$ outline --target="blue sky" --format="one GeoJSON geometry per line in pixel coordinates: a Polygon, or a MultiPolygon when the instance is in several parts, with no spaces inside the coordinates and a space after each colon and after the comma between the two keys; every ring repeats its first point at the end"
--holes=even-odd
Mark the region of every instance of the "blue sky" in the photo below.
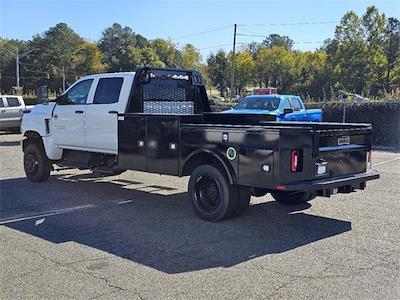
{"type": "MultiPolygon", "coordinates": [[[[65,22],[78,33],[86,39],[97,40],[101,35],[102,30],[115,22],[131,27],[136,32],[150,39],[158,37],[165,38],[170,38],[179,45],[190,43],[200,49],[203,56],[220,48],[227,50],[231,49],[234,22],[239,24],[238,33],[254,35],[267,35],[273,33],[287,35],[295,41],[295,49],[312,50],[319,47],[322,41],[333,36],[336,24],[346,11],[353,10],[360,15],[364,13],[367,6],[374,5],[382,12],[389,16],[400,18],[400,0],[377,0],[373,1],[361,0],[304,0],[300,1],[222,0],[203,0],[199,1],[191,0],[130,0],[0,0],[0,36],[8,38],[28,40],[36,33],[42,33],[59,22],[65,22]],[[292,25],[279,25],[279,24],[302,23],[308,22],[335,22],[326,24],[292,25]],[[218,30],[202,34],[184,37],[184,36],[214,29],[218,30]]],[[[245,36],[238,36],[237,43],[247,43],[253,41],[262,41],[263,37],[245,36]]]]}

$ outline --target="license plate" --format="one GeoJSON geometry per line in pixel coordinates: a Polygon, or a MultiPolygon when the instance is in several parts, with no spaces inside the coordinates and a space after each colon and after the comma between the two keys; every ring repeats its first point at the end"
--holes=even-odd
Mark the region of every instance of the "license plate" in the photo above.
{"type": "Polygon", "coordinates": [[[318,162],[320,163],[316,163],[316,167],[317,167],[316,171],[317,175],[323,175],[327,173],[327,162],[318,162]]]}
{"type": "Polygon", "coordinates": [[[347,145],[351,144],[350,143],[350,137],[348,136],[345,136],[338,138],[338,146],[347,145]]]}

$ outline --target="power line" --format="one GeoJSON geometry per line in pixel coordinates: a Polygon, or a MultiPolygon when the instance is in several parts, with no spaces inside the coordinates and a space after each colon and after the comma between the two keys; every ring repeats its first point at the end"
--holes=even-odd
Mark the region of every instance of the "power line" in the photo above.
{"type": "Polygon", "coordinates": [[[262,38],[266,37],[266,35],[262,35],[250,34],[245,34],[237,33],[238,36],[244,36],[259,37],[264,37],[262,38]]]}
{"type": "Polygon", "coordinates": [[[251,34],[262,35],[261,33],[256,32],[243,28],[241,28],[241,30],[251,34]]]}
{"type": "Polygon", "coordinates": [[[233,27],[230,25],[228,26],[226,26],[213,29],[205,31],[198,32],[190,34],[174,37],[169,40],[183,39],[181,38],[183,38],[195,36],[204,34],[212,32],[219,31],[225,29],[233,27]]]}
{"type": "MultiPolygon", "coordinates": [[[[239,27],[254,26],[260,27],[267,26],[287,26],[308,25],[313,25],[334,24],[339,24],[339,22],[337,21],[318,21],[314,22],[301,22],[279,23],[269,23],[263,24],[259,23],[255,24],[240,24],[236,25],[239,27]]],[[[218,31],[232,27],[232,25],[227,25],[229,26],[225,26],[208,30],[180,36],[174,37],[170,39],[172,40],[181,39],[183,38],[195,36],[204,34],[212,32],[218,31]]]]}
{"type": "MultiPolygon", "coordinates": [[[[218,45],[210,46],[202,48],[197,49],[199,50],[202,50],[216,48],[221,47],[232,46],[232,43],[225,43],[227,44],[222,44],[218,45]]],[[[239,42],[238,44],[238,42],[235,44],[240,45],[246,45],[250,43],[245,43],[241,42],[243,43],[239,42]]]]}
{"type": "Polygon", "coordinates": [[[282,23],[278,23],[260,24],[244,24],[240,26],[260,26],[258,27],[267,26],[289,26],[308,25],[314,25],[333,24],[339,24],[339,22],[337,21],[319,21],[315,22],[300,22],[282,23]]]}
{"type": "Polygon", "coordinates": [[[200,48],[197,50],[202,50],[215,48],[220,47],[230,46],[233,44],[231,43],[225,43],[227,44],[223,44],[211,46],[200,48]]]}
{"type": "MultiPolygon", "coordinates": [[[[297,42],[292,42],[295,44],[320,44],[325,42],[322,41],[301,41],[297,42]]],[[[237,33],[238,36],[243,36],[256,37],[260,37],[265,38],[268,36],[266,35],[261,35],[249,34],[245,34],[237,33]]]]}

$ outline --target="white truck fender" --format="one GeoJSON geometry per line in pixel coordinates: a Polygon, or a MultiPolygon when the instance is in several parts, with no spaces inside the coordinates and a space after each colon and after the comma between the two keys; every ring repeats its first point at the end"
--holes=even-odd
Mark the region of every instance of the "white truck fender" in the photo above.
{"type": "Polygon", "coordinates": [[[29,113],[25,113],[22,117],[21,124],[21,132],[25,140],[28,133],[37,133],[42,139],[43,144],[47,157],[52,160],[58,160],[62,158],[63,150],[59,148],[54,144],[53,139],[49,130],[51,127],[51,115],[55,105],[55,103],[49,102],[51,103],[41,104],[35,105],[29,113]]]}

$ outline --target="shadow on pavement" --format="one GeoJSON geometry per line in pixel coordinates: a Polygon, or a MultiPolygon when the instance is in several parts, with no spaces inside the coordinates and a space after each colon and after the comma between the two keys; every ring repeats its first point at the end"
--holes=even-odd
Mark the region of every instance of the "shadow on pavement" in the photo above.
{"type": "Polygon", "coordinates": [[[178,273],[220,267],[229,267],[254,258],[274,253],[280,253],[351,230],[351,222],[311,215],[304,212],[310,205],[287,208],[273,202],[266,202],[252,205],[242,217],[219,223],[208,223],[197,218],[192,211],[186,193],[171,193],[171,187],[144,183],[123,179],[117,179],[111,182],[85,176],[52,176],[48,182],[34,185],[25,178],[1,180],[2,196],[0,212],[1,219],[0,224],[41,238],[54,243],[60,243],[72,241],[104,251],[167,273],[178,273]]]}

